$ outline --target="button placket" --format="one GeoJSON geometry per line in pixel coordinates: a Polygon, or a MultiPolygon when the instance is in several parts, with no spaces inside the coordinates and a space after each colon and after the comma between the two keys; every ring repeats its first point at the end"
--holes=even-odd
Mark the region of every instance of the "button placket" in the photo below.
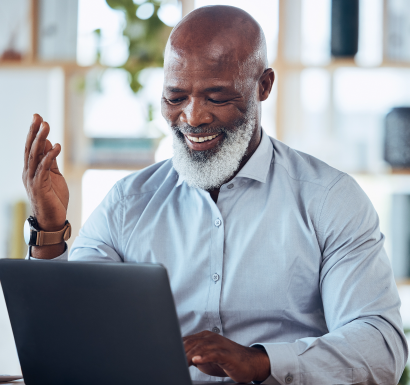
{"type": "Polygon", "coordinates": [[[217,205],[215,205],[213,201],[212,212],[213,217],[212,224],[213,228],[211,232],[212,236],[212,245],[210,251],[210,288],[207,313],[209,322],[209,330],[210,330],[216,333],[223,334],[222,325],[220,315],[221,287],[220,281],[221,283],[224,253],[224,235],[225,231],[221,213],[217,205]]]}

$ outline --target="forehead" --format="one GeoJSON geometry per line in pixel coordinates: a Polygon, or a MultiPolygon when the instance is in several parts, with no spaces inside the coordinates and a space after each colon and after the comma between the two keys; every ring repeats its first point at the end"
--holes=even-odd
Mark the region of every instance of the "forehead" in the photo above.
{"type": "Polygon", "coordinates": [[[222,54],[219,52],[210,52],[201,54],[185,52],[176,52],[173,50],[167,53],[164,65],[165,83],[167,85],[174,83],[183,83],[187,84],[194,83],[224,83],[223,86],[235,86],[242,79],[240,66],[240,62],[235,56],[228,53],[222,54]]]}

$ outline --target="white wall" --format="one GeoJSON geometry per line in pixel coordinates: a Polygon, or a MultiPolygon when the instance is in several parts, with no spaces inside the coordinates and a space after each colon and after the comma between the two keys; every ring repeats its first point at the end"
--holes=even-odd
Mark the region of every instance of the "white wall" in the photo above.
{"type": "MultiPolygon", "coordinates": [[[[36,70],[26,69],[0,69],[0,205],[0,258],[7,258],[7,252],[10,229],[10,206],[19,199],[27,199],[21,177],[23,166],[24,148],[26,136],[31,122],[33,113],[39,113],[51,126],[50,140],[61,142],[63,135],[63,92],[64,78],[61,69],[36,70]]],[[[19,373],[20,369],[14,345],[14,341],[2,292],[0,292],[0,373],[19,373]]]]}

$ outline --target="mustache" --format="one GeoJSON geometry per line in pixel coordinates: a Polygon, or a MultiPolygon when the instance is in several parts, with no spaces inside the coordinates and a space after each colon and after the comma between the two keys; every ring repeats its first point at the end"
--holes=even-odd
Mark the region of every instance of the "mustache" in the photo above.
{"type": "Polygon", "coordinates": [[[173,130],[182,134],[197,134],[201,133],[213,135],[223,133],[227,130],[223,127],[206,127],[202,126],[198,127],[194,127],[186,123],[185,124],[179,125],[172,125],[171,127],[173,130]]]}

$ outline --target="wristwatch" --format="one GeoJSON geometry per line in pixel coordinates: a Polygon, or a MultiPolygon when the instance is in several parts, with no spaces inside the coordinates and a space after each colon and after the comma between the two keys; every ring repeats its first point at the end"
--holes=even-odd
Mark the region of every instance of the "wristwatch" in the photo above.
{"type": "Polygon", "coordinates": [[[58,244],[68,240],[71,236],[71,227],[70,223],[66,220],[64,228],[59,231],[53,232],[47,232],[40,230],[37,221],[35,217],[31,216],[26,220],[24,227],[24,236],[26,244],[30,246],[40,246],[58,244]]]}

